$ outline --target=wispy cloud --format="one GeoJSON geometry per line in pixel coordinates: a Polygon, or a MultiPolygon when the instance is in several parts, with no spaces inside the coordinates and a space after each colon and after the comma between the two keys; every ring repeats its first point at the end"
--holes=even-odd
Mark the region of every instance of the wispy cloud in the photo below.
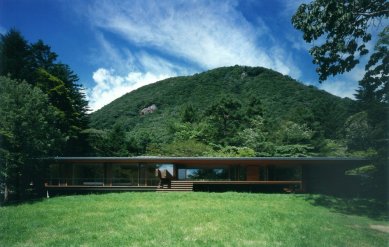
{"type": "Polygon", "coordinates": [[[354,81],[336,80],[328,80],[319,85],[319,89],[325,90],[326,91],[334,95],[336,95],[343,98],[347,97],[351,99],[355,99],[356,90],[358,86],[358,83],[354,81]]]}
{"type": "Polygon", "coordinates": [[[351,99],[355,99],[355,95],[359,86],[359,82],[363,77],[365,73],[364,67],[367,59],[362,59],[362,63],[358,64],[354,69],[349,72],[339,75],[335,77],[331,77],[325,81],[318,85],[318,88],[322,89],[332,94],[336,95],[340,97],[347,97],[351,99]]]}
{"type": "Polygon", "coordinates": [[[294,1],[286,0],[278,0],[282,5],[283,6],[283,10],[280,13],[280,14],[285,16],[286,17],[291,19],[291,18],[301,4],[306,4],[313,1],[309,0],[292,0],[294,1]]]}
{"type": "Polygon", "coordinates": [[[261,65],[275,69],[283,73],[287,73],[283,68],[277,65],[283,61],[275,61],[267,51],[268,47],[261,48],[256,46],[254,34],[258,33],[252,25],[246,21],[242,15],[234,9],[234,5],[231,1],[223,2],[175,2],[167,1],[155,2],[147,4],[143,1],[131,1],[128,6],[124,3],[119,6],[104,2],[99,2],[93,6],[91,13],[92,21],[97,27],[117,34],[140,47],[151,47],[174,56],[194,62],[205,69],[228,65],[240,64],[251,65],[261,65]]]}

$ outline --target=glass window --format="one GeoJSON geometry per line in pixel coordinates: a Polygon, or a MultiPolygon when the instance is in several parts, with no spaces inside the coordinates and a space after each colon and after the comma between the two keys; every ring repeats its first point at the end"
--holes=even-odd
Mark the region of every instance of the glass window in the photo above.
{"type": "Polygon", "coordinates": [[[104,169],[103,164],[84,164],[78,165],[80,164],[75,164],[74,167],[74,175],[73,184],[78,185],[87,185],[93,183],[103,183],[104,181],[104,169]]]}
{"type": "Polygon", "coordinates": [[[216,168],[212,169],[202,168],[200,169],[187,169],[187,177],[188,179],[199,180],[227,180],[228,178],[228,169],[224,168],[216,168]]]}
{"type": "Polygon", "coordinates": [[[112,167],[112,185],[121,186],[119,185],[128,186],[134,186],[138,185],[138,165],[129,164],[125,164],[121,165],[113,164],[112,167]]]}
{"type": "Polygon", "coordinates": [[[268,167],[268,176],[269,180],[274,181],[296,181],[301,180],[301,167],[295,167],[277,166],[272,166],[268,167]]]}

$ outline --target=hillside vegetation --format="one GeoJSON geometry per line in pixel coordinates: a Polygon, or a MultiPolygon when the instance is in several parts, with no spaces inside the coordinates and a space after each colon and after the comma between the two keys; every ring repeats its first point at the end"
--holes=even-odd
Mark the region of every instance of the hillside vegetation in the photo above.
{"type": "Polygon", "coordinates": [[[90,137],[96,145],[93,151],[99,155],[137,155],[141,154],[191,156],[283,156],[348,155],[345,124],[350,116],[357,112],[357,104],[349,99],[343,99],[311,86],[307,86],[289,77],[268,69],[257,67],[232,66],[219,68],[191,76],[170,78],[141,88],[125,95],[92,114],[91,121],[90,137]],[[100,145],[110,139],[114,142],[118,142],[125,146],[126,150],[112,146],[100,145]],[[142,110],[155,104],[157,109],[151,113],[141,114],[142,110]],[[121,141],[119,135],[126,136],[121,141]]]}

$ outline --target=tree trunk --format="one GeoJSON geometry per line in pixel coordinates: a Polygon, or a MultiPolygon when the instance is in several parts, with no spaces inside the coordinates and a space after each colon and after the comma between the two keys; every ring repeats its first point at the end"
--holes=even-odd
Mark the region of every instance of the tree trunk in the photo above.
{"type": "Polygon", "coordinates": [[[9,198],[9,191],[7,183],[5,183],[4,186],[4,203],[8,202],[9,198]]]}

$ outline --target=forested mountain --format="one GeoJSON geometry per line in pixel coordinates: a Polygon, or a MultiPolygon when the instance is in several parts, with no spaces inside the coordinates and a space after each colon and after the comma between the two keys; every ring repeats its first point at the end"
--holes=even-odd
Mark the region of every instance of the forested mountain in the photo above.
{"type": "Polygon", "coordinates": [[[273,156],[298,156],[332,154],[327,144],[336,149],[340,149],[341,143],[345,136],[345,124],[347,119],[357,111],[355,102],[349,99],[343,99],[311,86],[307,86],[277,72],[259,67],[234,66],[219,68],[191,76],[171,78],[146,86],[125,95],[99,110],[91,114],[91,128],[102,130],[107,130],[113,127],[125,133],[129,154],[192,155],[244,155],[250,155],[273,156]],[[195,148],[200,148],[199,152],[194,152],[195,148]],[[153,108],[148,114],[149,107],[153,108]]]}

